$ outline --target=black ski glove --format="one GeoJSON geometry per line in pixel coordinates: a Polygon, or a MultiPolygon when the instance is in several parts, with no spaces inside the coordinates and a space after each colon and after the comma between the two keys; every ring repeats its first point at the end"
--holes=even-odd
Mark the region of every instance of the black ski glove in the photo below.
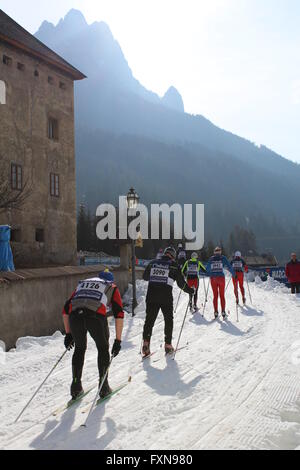
{"type": "Polygon", "coordinates": [[[120,341],[116,339],[115,339],[111,353],[113,357],[119,356],[118,355],[121,349],[121,341],[120,341]]]}
{"type": "Polygon", "coordinates": [[[74,342],[73,337],[71,333],[67,333],[64,340],[64,344],[67,350],[71,350],[74,346],[74,342]]]}

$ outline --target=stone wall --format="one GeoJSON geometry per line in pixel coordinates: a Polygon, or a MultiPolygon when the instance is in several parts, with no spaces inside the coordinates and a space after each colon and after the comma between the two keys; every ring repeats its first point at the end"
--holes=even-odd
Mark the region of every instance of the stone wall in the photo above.
{"type": "Polygon", "coordinates": [[[0,104],[0,171],[3,167],[9,182],[11,175],[11,164],[20,165],[23,171],[23,183],[27,182],[31,194],[20,211],[8,211],[0,216],[0,225],[10,224],[13,229],[19,230],[18,240],[11,244],[16,267],[76,264],[76,201],[74,139],[74,87],[73,80],[56,69],[0,41],[0,81],[5,82],[6,104],[0,104]],[[59,175],[59,197],[50,196],[50,173],[59,175]],[[58,132],[57,139],[49,139],[48,130],[49,118],[57,120],[58,132]],[[36,237],[36,230],[44,230],[44,238],[36,237]],[[11,61],[6,64],[3,61],[3,56],[9,57],[11,61]]]}
{"type": "MultiPolygon", "coordinates": [[[[57,330],[63,330],[62,311],[65,302],[70,296],[80,280],[95,276],[104,267],[100,266],[91,266],[87,267],[79,266],[77,267],[66,267],[24,270],[18,270],[14,273],[0,273],[0,340],[5,342],[7,349],[14,348],[17,338],[27,336],[45,336],[53,334],[57,330]]],[[[122,295],[128,287],[129,274],[127,270],[115,269],[114,274],[116,282],[122,295]]]]}

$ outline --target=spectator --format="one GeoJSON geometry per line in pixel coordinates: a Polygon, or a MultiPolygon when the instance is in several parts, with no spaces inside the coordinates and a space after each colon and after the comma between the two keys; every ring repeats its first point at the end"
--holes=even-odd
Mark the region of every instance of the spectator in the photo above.
{"type": "Polygon", "coordinates": [[[286,266],[286,275],[291,286],[291,290],[292,294],[299,294],[300,292],[300,261],[298,261],[297,256],[294,252],[291,255],[291,260],[286,266]]]}

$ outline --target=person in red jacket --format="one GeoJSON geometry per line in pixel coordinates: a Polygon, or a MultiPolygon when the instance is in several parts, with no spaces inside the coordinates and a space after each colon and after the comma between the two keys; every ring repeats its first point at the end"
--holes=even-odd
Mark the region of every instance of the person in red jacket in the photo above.
{"type": "Polygon", "coordinates": [[[300,261],[298,261],[296,253],[292,253],[291,256],[291,260],[286,266],[286,270],[285,268],[286,275],[291,286],[291,290],[292,294],[299,294],[300,292],[300,261]]]}
{"type": "MultiPolygon", "coordinates": [[[[76,289],[66,303],[63,309],[63,317],[66,334],[64,341],[65,347],[69,350],[73,348],[75,343],[75,349],[72,360],[72,370],[73,380],[71,386],[71,394],[73,401],[84,393],[81,381],[85,354],[87,346],[87,333],[89,332],[96,344],[98,352],[99,385],[101,383],[106,373],[110,361],[109,346],[109,331],[107,319],[107,313],[110,307],[115,318],[116,338],[111,353],[113,357],[117,356],[121,349],[121,339],[123,327],[124,312],[121,297],[119,290],[114,282],[113,274],[109,270],[105,270],[97,277],[80,281],[76,289]]],[[[100,393],[100,399],[112,393],[108,383],[108,378],[107,376],[100,393]]]]}

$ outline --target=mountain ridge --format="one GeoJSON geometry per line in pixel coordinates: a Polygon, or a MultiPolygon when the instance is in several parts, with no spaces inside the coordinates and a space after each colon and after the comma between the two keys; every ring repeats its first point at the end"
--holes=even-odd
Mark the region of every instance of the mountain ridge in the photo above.
{"type": "Polygon", "coordinates": [[[75,106],[78,203],[86,192],[85,183],[89,182],[88,202],[93,208],[109,194],[111,200],[116,199],[120,191],[124,192],[132,184],[140,193],[148,194],[146,203],[151,203],[151,195],[157,194],[157,202],[167,199],[163,175],[166,170],[166,164],[177,169],[172,174],[177,191],[172,193],[177,202],[204,202],[209,209],[207,232],[215,234],[216,239],[227,236],[229,229],[237,223],[247,225],[248,218],[255,221],[252,228],[264,236],[263,229],[270,239],[273,219],[274,227],[283,239],[292,233],[300,233],[300,224],[295,220],[294,213],[300,211],[300,165],[277,154],[265,146],[257,147],[253,142],[218,127],[201,115],[192,115],[184,112],[184,105],[180,93],[171,86],[163,98],[144,87],[134,76],[119,43],[114,38],[107,23],[95,22],[90,25],[83,23],[82,18],[73,11],[66,20],[61,20],[54,29],[44,22],[37,33],[38,38],[87,75],[87,79],[75,85],[75,106]],[[105,167],[105,177],[93,170],[97,165],[105,167]],[[188,154],[194,167],[190,170],[186,165],[188,154]],[[166,105],[166,96],[171,88],[172,100],[166,105]],[[239,200],[246,216],[241,218],[239,200]],[[72,16],[76,19],[74,28],[70,27],[72,16]],[[204,195],[198,190],[205,187],[204,195]],[[142,158],[138,159],[137,148],[142,158]],[[221,220],[218,225],[213,219],[221,220]],[[289,203],[293,199],[294,207],[289,203]]]}

